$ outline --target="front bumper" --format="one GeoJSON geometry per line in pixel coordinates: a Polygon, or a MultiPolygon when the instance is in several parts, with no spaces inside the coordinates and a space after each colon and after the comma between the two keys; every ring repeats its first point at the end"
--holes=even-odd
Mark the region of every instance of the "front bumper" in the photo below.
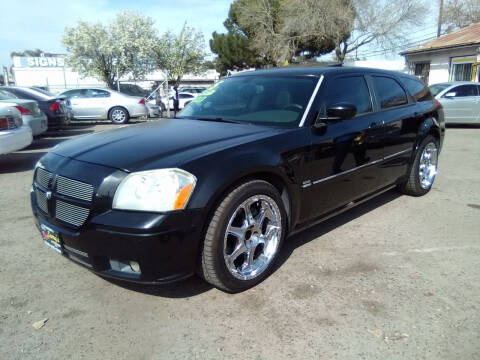
{"type": "Polygon", "coordinates": [[[42,224],[57,233],[61,244],[62,254],[78,264],[102,276],[144,283],[167,283],[190,276],[195,272],[203,229],[204,215],[200,209],[194,209],[164,213],[155,213],[115,210],[111,209],[111,199],[123,175],[120,171],[63,157],[50,153],[40,160],[47,170],[55,175],[49,182],[48,189],[44,187],[46,181],[38,182],[36,176],[31,193],[31,205],[36,224],[39,229],[42,224]],[[73,184],[63,192],[59,189],[61,177],[66,177],[94,185],[93,199],[90,205],[83,201],[75,200],[71,191],[73,184]],[[59,203],[89,207],[89,214],[81,224],[68,223],[75,215],[75,207],[66,212],[61,209],[59,203]],[[133,261],[139,264],[140,272],[125,272],[112,265],[112,261],[127,263],[133,261]],[[45,200],[38,194],[46,191],[50,194],[45,200]],[[39,207],[39,198],[42,202],[39,207]]]}
{"type": "Polygon", "coordinates": [[[36,224],[40,231],[40,223],[59,233],[62,245],[62,255],[82,266],[102,276],[123,280],[144,283],[166,283],[176,281],[190,276],[195,272],[200,234],[199,219],[201,214],[194,211],[185,211],[180,213],[165,215],[112,211],[92,219],[91,223],[84,229],[76,230],[61,226],[45,216],[42,212],[37,209],[33,194],[31,200],[36,224]],[[136,261],[140,266],[140,273],[126,272],[113,269],[110,260],[126,262],[136,261]],[[155,227],[145,232],[142,228],[149,222],[157,223],[155,227]]]}

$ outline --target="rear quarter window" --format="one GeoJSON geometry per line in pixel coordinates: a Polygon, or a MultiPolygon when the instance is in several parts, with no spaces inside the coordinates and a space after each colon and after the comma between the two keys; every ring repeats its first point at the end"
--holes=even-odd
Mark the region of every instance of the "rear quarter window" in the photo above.
{"type": "Polygon", "coordinates": [[[408,101],[406,93],[400,85],[395,79],[389,77],[383,76],[373,76],[372,78],[377,96],[379,100],[381,109],[386,109],[408,104],[408,101]]]}
{"type": "Polygon", "coordinates": [[[432,100],[432,95],[428,87],[421,82],[421,81],[405,77],[402,77],[401,80],[415,101],[418,102],[427,101],[432,100]]]}

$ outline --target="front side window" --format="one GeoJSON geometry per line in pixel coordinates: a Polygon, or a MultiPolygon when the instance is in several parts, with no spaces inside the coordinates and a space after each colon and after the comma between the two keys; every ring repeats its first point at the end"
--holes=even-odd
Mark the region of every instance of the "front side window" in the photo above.
{"type": "Polygon", "coordinates": [[[376,92],[377,96],[380,102],[381,109],[386,109],[407,104],[408,102],[407,96],[405,92],[398,82],[392,78],[380,76],[374,76],[372,77],[376,92]]]}
{"type": "Polygon", "coordinates": [[[477,91],[476,86],[472,84],[473,85],[463,85],[455,87],[448,91],[447,94],[449,94],[449,97],[462,97],[477,96],[477,91]]]}
{"type": "Polygon", "coordinates": [[[245,75],[243,76],[234,76],[220,81],[195,98],[177,117],[191,119],[207,119],[216,120],[221,119],[242,122],[259,123],[267,125],[294,126],[298,124],[305,110],[319,78],[308,76],[284,76],[262,75],[245,75]]]}
{"type": "Polygon", "coordinates": [[[366,82],[364,76],[349,76],[337,78],[332,80],[327,88],[327,92],[325,100],[325,107],[328,108],[338,103],[348,103],[354,105],[357,109],[357,114],[367,113],[372,111],[372,103],[370,93],[366,82]]]}

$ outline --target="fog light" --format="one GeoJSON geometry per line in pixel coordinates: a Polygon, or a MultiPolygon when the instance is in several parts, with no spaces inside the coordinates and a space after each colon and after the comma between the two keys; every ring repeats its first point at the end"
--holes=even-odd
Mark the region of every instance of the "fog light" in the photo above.
{"type": "Polygon", "coordinates": [[[140,273],[140,267],[138,263],[134,261],[131,261],[129,262],[131,270],[135,272],[136,273],[140,273]]]}
{"type": "Polygon", "coordinates": [[[123,260],[109,259],[110,268],[113,270],[125,273],[131,274],[135,274],[137,275],[141,273],[139,263],[134,261],[123,260]]]}

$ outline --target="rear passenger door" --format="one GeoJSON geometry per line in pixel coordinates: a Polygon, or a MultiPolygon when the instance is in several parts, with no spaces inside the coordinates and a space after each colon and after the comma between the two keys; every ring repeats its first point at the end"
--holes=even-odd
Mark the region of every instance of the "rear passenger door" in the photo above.
{"type": "Polygon", "coordinates": [[[417,106],[414,100],[409,98],[403,86],[397,78],[383,74],[367,76],[374,90],[375,96],[375,107],[380,119],[384,126],[384,161],[382,164],[382,175],[384,184],[387,185],[394,182],[406,174],[415,142],[419,126],[422,120],[422,112],[417,106]]]}
{"type": "Polygon", "coordinates": [[[343,120],[326,120],[326,127],[322,132],[312,126],[312,146],[309,158],[310,182],[304,183],[303,187],[309,192],[308,197],[310,201],[311,218],[318,217],[372,192],[381,187],[381,173],[379,167],[383,157],[383,127],[374,111],[371,94],[364,75],[349,74],[328,79],[317,97],[316,105],[319,109],[320,116],[325,116],[327,108],[339,103],[348,103],[354,105],[357,109],[357,114],[353,119],[343,120]]]}

